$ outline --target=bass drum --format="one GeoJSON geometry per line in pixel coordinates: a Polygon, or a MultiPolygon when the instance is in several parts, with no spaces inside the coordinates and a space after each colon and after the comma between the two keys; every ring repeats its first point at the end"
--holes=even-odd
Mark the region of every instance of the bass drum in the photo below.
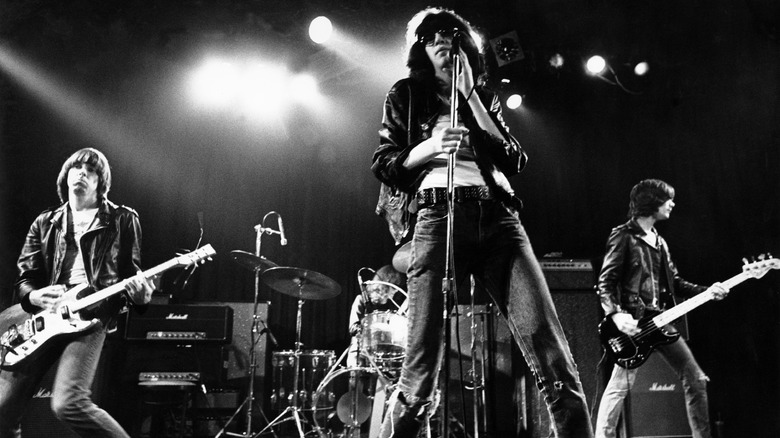
{"type": "Polygon", "coordinates": [[[270,399],[272,411],[281,411],[293,404],[294,394],[294,382],[296,362],[296,354],[300,364],[298,375],[298,406],[303,410],[312,410],[312,398],[315,390],[325,377],[335,361],[335,353],[331,350],[304,350],[299,353],[292,350],[273,352],[272,365],[273,388],[270,399]]]}
{"type": "MultiPolygon", "coordinates": [[[[360,436],[360,429],[364,430],[363,436],[368,430],[369,420],[373,412],[376,388],[384,388],[384,384],[379,383],[379,376],[376,369],[365,367],[352,367],[335,370],[323,379],[313,397],[312,405],[316,407],[313,417],[316,429],[320,432],[320,436],[345,437],[360,436]]],[[[383,393],[381,399],[386,400],[383,393]]]]}

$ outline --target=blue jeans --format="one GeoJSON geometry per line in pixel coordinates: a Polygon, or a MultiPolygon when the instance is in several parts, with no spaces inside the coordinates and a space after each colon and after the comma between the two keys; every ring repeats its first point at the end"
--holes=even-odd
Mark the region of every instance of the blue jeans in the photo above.
{"type": "Polygon", "coordinates": [[[118,437],[129,438],[129,436],[111,416],[94,404],[90,398],[92,386],[106,334],[105,329],[100,325],[88,333],[51,348],[26,366],[14,371],[0,370],[0,438],[21,437],[20,421],[31,400],[38,390],[41,380],[59,357],[59,363],[51,392],[51,407],[56,417],[65,423],[81,437],[118,437]]]}
{"type": "MultiPolygon", "coordinates": [[[[686,406],[689,422],[694,438],[710,438],[709,410],[706,386],[709,379],[700,368],[683,337],[668,345],[659,346],[657,350],[671,367],[682,381],[686,402],[686,406]]],[[[641,370],[641,366],[635,369],[625,369],[616,365],[602,397],[597,415],[596,432],[596,438],[616,438],[616,430],[622,409],[623,401],[633,386],[637,373],[641,370]]]]}
{"type": "MultiPolygon", "coordinates": [[[[557,437],[593,437],[590,419],[584,394],[574,361],[557,316],[548,287],[529,240],[514,208],[497,201],[457,202],[454,208],[454,242],[455,282],[462,285],[470,273],[485,289],[507,322],[510,330],[533,373],[551,415],[551,425],[557,437]]],[[[391,397],[388,413],[380,431],[380,437],[415,437],[430,406],[443,356],[443,299],[441,291],[445,268],[447,213],[445,205],[420,209],[417,214],[417,222],[413,237],[411,263],[407,273],[409,298],[406,354],[396,392],[391,397]]]]}

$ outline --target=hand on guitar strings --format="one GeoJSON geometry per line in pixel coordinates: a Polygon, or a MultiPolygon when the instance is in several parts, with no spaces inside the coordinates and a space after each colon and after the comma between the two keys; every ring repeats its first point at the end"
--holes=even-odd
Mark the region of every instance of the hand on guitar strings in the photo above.
{"type": "Polygon", "coordinates": [[[151,300],[153,292],[155,288],[152,278],[146,278],[140,270],[137,275],[129,278],[125,281],[125,290],[134,303],[141,305],[149,303],[151,300]]]}
{"type": "Polygon", "coordinates": [[[634,319],[631,314],[627,313],[619,312],[612,315],[612,320],[617,328],[622,332],[630,336],[634,336],[640,332],[640,329],[638,327],[638,320],[634,319]]]}
{"type": "Polygon", "coordinates": [[[29,296],[30,303],[38,307],[48,310],[53,310],[59,302],[61,297],[66,291],[66,287],[63,285],[56,284],[32,291],[29,296]]]}

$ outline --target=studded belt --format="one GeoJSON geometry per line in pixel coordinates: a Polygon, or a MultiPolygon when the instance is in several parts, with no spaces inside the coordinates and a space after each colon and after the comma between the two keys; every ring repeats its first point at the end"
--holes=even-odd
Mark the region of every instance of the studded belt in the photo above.
{"type": "MultiPolygon", "coordinates": [[[[489,200],[495,199],[494,194],[488,186],[460,186],[454,188],[454,201],[459,203],[472,201],[489,200]]],[[[429,188],[420,190],[416,194],[416,198],[419,208],[428,207],[442,204],[446,204],[447,198],[447,193],[446,188],[429,188]]]]}

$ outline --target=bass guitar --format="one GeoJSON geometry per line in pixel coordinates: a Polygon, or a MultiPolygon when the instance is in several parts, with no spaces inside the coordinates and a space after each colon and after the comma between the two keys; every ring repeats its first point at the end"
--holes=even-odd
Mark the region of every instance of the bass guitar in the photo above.
{"type": "MultiPolygon", "coordinates": [[[[657,313],[643,317],[639,320],[638,325],[640,332],[634,335],[627,335],[618,329],[611,317],[604,318],[599,325],[598,330],[601,343],[607,354],[617,365],[627,369],[637,368],[646,361],[657,346],[671,343],[678,339],[681,334],[669,330],[664,327],[696,308],[714,298],[713,293],[705,291],[661,313],[657,313]]],[[[730,278],[722,283],[726,289],[730,289],[748,279],[761,277],[771,269],[780,269],[780,258],[766,258],[762,256],[759,261],[744,264],[742,272],[730,278]]]]}
{"type": "MultiPolygon", "coordinates": [[[[31,360],[45,350],[55,339],[82,334],[95,326],[100,321],[96,319],[84,320],[79,312],[125,290],[126,280],[80,298],[79,294],[89,288],[89,284],[81,284],[68,290],[53,309],[44,310],[32,315],[24,311],[19,304],[12,306],[0,313],[0,328],[7,328],[0,338],[0,346],[4,351],[4,358],[0,356],[0,368],[12,369],[31,360]]],[[[210,258],[217,253],[209,244],[196,250],[177,257],[141,273],[144,278],[151,278],[173,268],[192,265],[210,258]]]]}

